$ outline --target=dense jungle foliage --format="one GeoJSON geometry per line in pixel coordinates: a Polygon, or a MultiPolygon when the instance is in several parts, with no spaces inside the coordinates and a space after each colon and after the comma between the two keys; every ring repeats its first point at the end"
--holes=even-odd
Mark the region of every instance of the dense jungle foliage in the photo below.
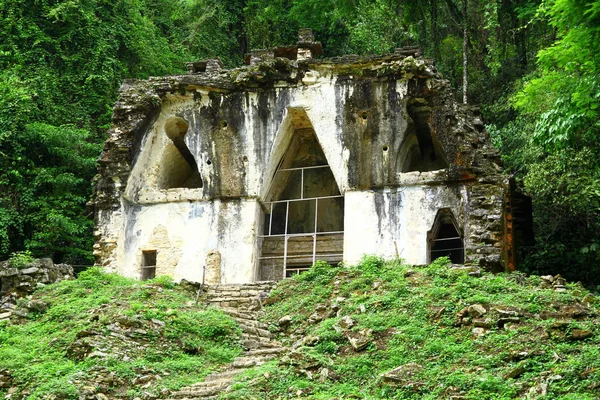
{"type": "Polygon", "coordinates": [[[324,46],[325,55],[383,53],[405,45],[419,44],[426,55],[436,58],[438,67],[457,89],[457,97],[462,97],[463,33],[467,32],[468,102],[482,106],[493,139],[502,152],[507,168],[528,195],[533,197],[536,245],[523,251],[521,268],[532,272],[557,273],[599,285],[600,279],[600,0],[246,0],[0,0],[0,260],[16,251],[29,250],[35,255],[52,255],[56,262],[91,264],[92,227],[91,212],[85,205],[91,194],[91,182],[120,82],[124,79],[183,72],[184,62],[218,55],[228,67],[242,64],[242,55],[250,49],[295,43],[299,27],[311,27],[324,46]]]}

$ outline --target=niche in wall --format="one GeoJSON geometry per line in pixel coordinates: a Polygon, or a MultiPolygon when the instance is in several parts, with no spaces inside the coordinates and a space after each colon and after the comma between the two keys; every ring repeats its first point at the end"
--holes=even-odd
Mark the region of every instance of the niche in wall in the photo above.
{"type": "Polygon", "coordinates": [[[399,168],[399,172],[410,172],[414,171],[425,172],[448,168],[448,163],[441,147],[436,139],[433,135],[430,127],[429,120],[431,113],[431,109],[424,100],[415,99],[407,104],[407,112],[409,117],[407,134],[401,146],[398,158],[399,168]]]}
{"type": "Polygon", "coordinates": [[[158,179],[158,189],[187,188],[202,188],[203,184],[198,168],[197,162],[184,141],[184,137],[188,131],[189,126],[186,120],[177,116],[172,116],[165,121],[164,130],[170,141],[165,148],[160,163],[160,167],[158,179]]]}

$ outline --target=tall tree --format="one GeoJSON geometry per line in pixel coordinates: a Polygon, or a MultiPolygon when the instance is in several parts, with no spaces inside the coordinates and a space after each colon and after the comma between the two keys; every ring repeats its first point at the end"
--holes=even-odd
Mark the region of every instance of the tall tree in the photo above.
{"type": "Polygon", "coordinates": [[[468,57],[467,53],[468,33],[467,29],[468,25],[467,0],[462,0],[463,16],[463,103],[467,105],[467,99],[468,77],[468,57]]]}
{"type": "Polygon", "coordinates": [[[84,209],[91,192],[91,180],[95,172],[95,164],[106,127],[110,120],[111,106],[121,81],[126,77],[143,77],[149,74],[163,74],[183,69],[182,55],[171,49],[169,42],[148,16],[142,2],[127,0],[72,0],[68,1],[7,0],[0,2],[0,86],[3,94],[0,98],[0,258],[6,258],[11,252],[27,248],[39,256],[52,256],[57,261],[87,263],[91,261],[92,223],[84,209]]]}

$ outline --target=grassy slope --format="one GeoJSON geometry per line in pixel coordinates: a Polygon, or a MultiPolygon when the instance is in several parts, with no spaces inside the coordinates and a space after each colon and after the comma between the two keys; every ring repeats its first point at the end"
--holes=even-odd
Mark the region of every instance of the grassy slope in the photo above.
{"type": "MultiPolygon", "coordinates": [[[[8,369],[12,378],[12,386],[19,388],[12,398],[55,398],[78,399],[76,388],[92,387],[112,397],[132,398],[144,392],[158,394],[165,388],[177,388],[197,381],[220,365],[231,362],[241,351],[238,341],[240,331],[234,320],[217,310],[193,303],[193,295],[182,290],[168,279],[160,278],[142,283],[111,274],[104,274],[95,268],[81,274],[78,279],[48,286],[36,292],[32,300],[46,310],[32,314],[20,323],[0,326],[0,369],[8,369]]],[[[5,395],[10,387],[0,388],[0,395],[5,395]]]]}
{"type": "Polygon", "coordinates": [[[449,398],[484,399],[539,398],[545,389],[548,399],[600,399],[600,330],[597,304],[585,305],[580,302],[588,292],[576,284],[569,284],[565,293],[541,287],[541,278],[534,276],[484,274],[480,277],[473,277],[464,272],[451,272],[442,260],[424,268],[414,268],[370,257],[357,266],[344,269],[318,265],[308,272],[279,284],[272,296],[277,302],[267,308],[266,321],[274,325],[286,314],[292,317],[291,325],[280,339],[290,344],[300,337],[313,336],[307,345],[299,348],[296,355],[258,368],[240,379],[233,392],[223,396],[231,399],[246,398],[361,398],[432,399],[449,398]],[[357,323],[351,331],[367,328],[373,329],[373,341],[363,351],[354,351],[343,333],[334,328],[341,318],[348,315],[357,323]],[[474,335],[472,319],[460,324],[457,313],[471,304],[482,304],[488,311],[481,319],[489,318],[493,326],[482,336],[474,335]],[[383,383],[380,374],[409,363],[396,386],[383,383]],[[495,309],[519,312],[519,322],[508,323],[502,328],[498,327],[499,312],[495,309]],[[577,329],[591,331],[593,336],[584,340],[572,340],[577,329]],[[555,323],[570,314],[586,314],[567,324],[555,323]],[[309,324],[310,316],[319,309],[324,320],[309,324]],[[337,316],[330,309],[337,303],[341,306],[337,316]],[[330,374],[322,376],[324,368],[330,374]]]}
{"type": "MultiPolygon", "coordinates": [[[[335,268],[319,264],[306,273],[280,283],[271,298],[276,301],[266,308],[265,320],[275,327],[282,316],[289,315],[293,321],[279,339],[291,346],[297,339],[310,338],[290,356],[250,371],[223,397],[232,399],[321,398],[415,398],[422,399],[455,398],[480,399],[539,398],[544,387],[551,399],[597,399],[600,392],[600,329],[598,325],[600,306],[580,303],[587,291],[572,283],[564,293],[540,287],[541,278],[533,276],[483,274],[480,278],[449,270],[442,261],[425,268],[413,268],[369,256],[357,267],[335,268]],[[353,350],[346,337],[336,326],[343,316],[350,316],[357,324],[349,330],[373,329],[373,341],[362,351],[353,350]],[[488,311],[481,319],[489,318],[493,327],[481,337],[473,333],[472,319],[458,325],[457,313],[472,304],[482,304],[488,311]],[[380,374],[402,365],[408,365],[397,385],[383,384],[380,374]],[[519,322],[507,323],[502,329],[496,325],[500,315],[496,309],[518,312],[519,322]],[[577,329],[591,331],[594,336],[584,340],[569,339],[577,329]],[[571,312],[582,316],[565,325],[555,323],[571,312]]],[[[217,310],[194,305],[191,295],[164,278],[142,283],[90,269],[78,279],[49,286],[35,293],[32,301],[46,303],[46,308],[17,324],[0,326],[0,370],[9,369],[17,392],[12,398],[77,398],[76,389],[94,385],[112,398],[132,398],[147,392],[159,395],[162,388],[177,388],[200,380],[209,372],[231,361],[241,350],[237,342],[240,333],[233,320],[217,310]]]]}

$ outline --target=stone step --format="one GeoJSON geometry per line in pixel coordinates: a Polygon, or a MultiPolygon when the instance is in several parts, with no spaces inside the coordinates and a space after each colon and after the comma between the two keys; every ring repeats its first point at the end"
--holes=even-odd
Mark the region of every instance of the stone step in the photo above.
{"type": "Polygon", "coordinates": [[[218,399],[220,395],[216,394],[218,395],[210,395],[196,396],[176,397],[178,398],[172,397],[164,400],[211,400],[218,399]]]}
{"type": "Polygon", "coordinates": [[[232,381],[233,377],[234,377],[240,373],[240,370],[229,369],[228,370],[213,374],[207,376],[205,380],[205,381],[192,385],[192,386],[201,384],[205,382],[208,382],[220,380],[228,380],[232,381]]]}
{"type": "Polygon", "coordinates": [[[236,320],[242,331],[242,345],[248,349],[244,354],[234,360],[226,370],[208,375],[205,380],[183,388],[179,391],[171,394],[172,400],[189,400],[214,399],[233,382],[235,377],[247,369],[267,362],[276,358],[280,354],[286,350],[280,343],[271,340],[272,334],[268,329],[269,325],[257,320],[265,313],[261,311],[248,311],[247,309],[256,305],[258,297],[263,293],[271,291],[274,285],[268,282],[255,284],[239,285],[214,285],[206,287],[205,294],[205,302],[218,307],[236,320]]]}
{"type": "Polygon", "coordinates": [[[239,326],[242,331],[242,337],[244,337],[244,335],[249,336],[256,337],[260,337],[264,338],[269,339],[272,337],[269,331],[262,329],[251,327],[247,327],[239,326]]]}
{"type": "Polygon", "coordinates": [[[212,297],[222,295],[230,295],[238,297],[256,297],[262,295],[271,291],[271,288],[213,288],[208,288],[202,292],[205,296],[212,297]]]}
{"type": "Polygon", "coordinates": [[[229,302],[240,303],[248,303],[248,304],[252,302],[252,299],[248,298],[238,297],[217,297],[213,298],[209,298],[205,300],[208,302],[211,303],[225,303],[229,302]]]}
{"type": "Polygon", "coordinates": [[[262,335],[255,332],[247,331],[242,331],[241,340],[256,340],[262,342],[268,342],[271,340],[272,336],[262,335]]]}
{"type": "Polygon", "coordinates": [[[278,356],[275,354],[266,354],[268,355],[263,355],[255,357],[242,357],[237,359],[232,362],[231,367],[238,369],[245,369],[264,364],[265,363],[276,358],[278,356]]]}
{"type": "MultiPolygon", "coordinates": [[[[216,380],[209,382],[202,382],[195,384],[191,387],[187,387],[182,389],[179,393],[195,393],[199,391],[208,391],[214,389],[222,390],[233,382],[233,377],[227,379],[222,379],[216,380]]],[[[236,370],[237,374],[241,372],[240,370],[236,370]]]]}
{"type": "Polygon", "coordinates": [[[251,289],[208,289],[204,292],[206,296],[217,296],[226,294],[238,297],[240,296],[245,297],[255,297],[262,293],[265,293],[269,290],[251,289]]]}
{"type": "Polygon", "coordinates": [[[221,307],[222,311],[234,318],[238,319],[247,320],[256,320],[260,313],[258,312],[252,312],[254,313],[240,311],[239,309],[226,307],[221,307]]]}
{"type": "Polygon", "coordinates": [[[268,292],[264,291],[256,291],[252,290],[252,291],[218,291],[213,292],[211,291],[204,294],[206,298],[223,297],[227,296],[239,298],[249,298],[253,299],[258,297],[261,293],[263,294],[268,292]]]}
{"type": "Polygon", "coordinates": [[[226,301],[222,302],[220,301],[216,301],[214,302],[209,302],[210,304],[219,308],[225,307],[228,308],[234,307],[247,308],[252,307],[252,303],[241,303],[237,301],[226,301]]]}
{"type": "Polygon", "coordinates": [[[269,342],[272,337],[273,336],[262,335],[255,332],[246,331],[242,331],[241,340],[256,340],[262,342],[269,342]]]}
{"type": "Polygon", "coordinates": [[[233,317],[239,324],[245,326],[255,328],[259,328],[264,330],[268,330],[269,326],[269,325],[260,321],[255,320],[251,319],[246,319],[233,317]]]}
{"type": "Polygon", "coordinates": [[[225,386],[232,382],[232,378],[240,371],[230,370],[226,370],[227,374],[217,373],[209,375],[206,377],[205,381],[199,382],[187,387],[182,388],[181,390],[194,390],[204,388],[225,386]]]}
{"type": "Polygon", "coordinates": [[[247,334],[269,339],[273,336],[272,335],[270,331],[256,327],[246,326],[240,324],[240,328],[242,329],[242,332],[247,334]]]}
{"type": "Polygon", "coordinates": [[[171,397],[178,399],[190,397],[203,397],[207,396],[216,395],[227,387],[227,385],[222,386],[217,386],[206,388],[190,388],[181,390],[177,392],[171,394],[171,397]]]}
{"type": "Polygon", "coordinates": [[[218,394],[228,386],[214,386],[216,387],[205,388],[201,388],[189,390],[181,390],[178,392],[172,393],[170,396],[176,399],[187,398],[192,398],[197,397],[204,398],[207,396],[213,396],[218,394]]]}
{"type": "Polygon", "coordinates": [[[242,346],[249,350],[253,350],[269,348],[276,348],[281,346],[281,344],[276,342],[272,342],[267,340],[263,341],[248,338],[242,341],[242,346]]]}
{"type": "Polygon", "coordinates": [[[244,356],[249,356],[268,355],[278,355],[288,350],[284,347],[272,347],[274,348],[270,348],[256,349],[250,350],[244,353],[244,356]]]}
{"type": "Polygon", "coordinates": [[[216,290],[222,289],[220,290],[227,289],[237,289],[248,288],[246,289],[256,288],[271,289],[277,284],[274,281],[270,282],[265,282],[252,283],[238,284],[218,284],[214,285],[210,284],[204,286],[209,290],[211,289],[216,290]]]}
{"type": "Polygon", "coordinates": [[[165,400],[214,400],[219,398],[219,395],[206,395],[202,396],[194,396],[190,397],[174,398],[169,398],[165,400]]]}

